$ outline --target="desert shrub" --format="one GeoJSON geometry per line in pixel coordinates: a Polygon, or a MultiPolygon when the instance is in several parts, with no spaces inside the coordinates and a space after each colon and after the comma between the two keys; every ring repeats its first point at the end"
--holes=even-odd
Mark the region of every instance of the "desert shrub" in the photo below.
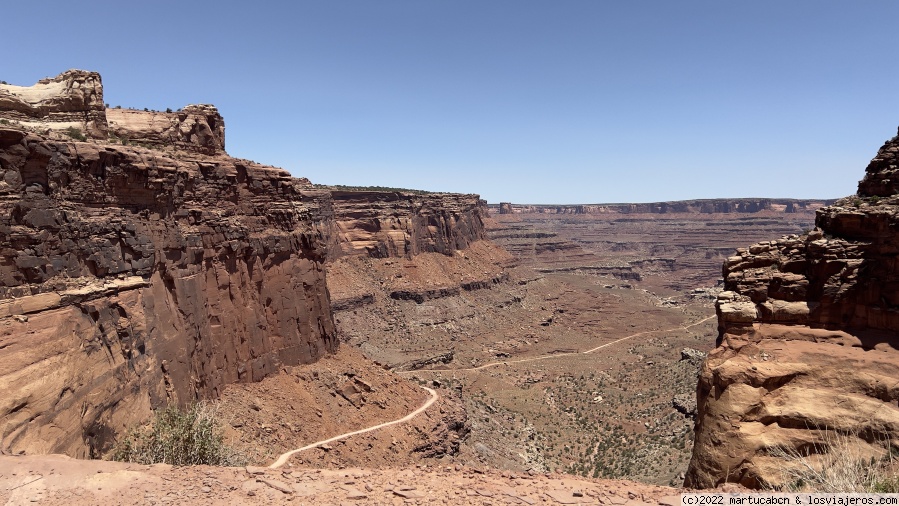
{"type": "Polygon", "coordinates": [[[114,449],[113,460],[145,464],[164,463],[178,466],[189,465],[213,465],[236,466],[245,464],[243,456],[225,444],[222,430],[218,422],[218,411],[209,403],[198,403],[185,410],[170,407],[157,411],[150,425],[131,431],[114,449]]]}
{"type": "MultiPolygon", "coordinates": [[[[794,448],[776,447],[768,451],[770,455],[786,461],[781,470],[782,476],[782,485],[773,488],[786,492],[851,493],[892,492],[899,490],[899,477],[892,473],[892,455],[884,449],[877,457],[869,451],[864,450],[860,439],[829,430],[824,432],[823,442],[798,449],[794,448]]],[[[890,448],[889,442],[883,442],[883,447],[890,448]]]]}
{"type": "Polygon", "coordinates": [[[65,130],[65,134],[71,138],[80,141],[86,141],[87,139],[80,129],[74,126],[70,126],[65,130]]]}
{"type": "Polygon", "coordinates": [[[899,493],[899,476],[893,475],[894,476],[883,477],[873,482],[869,492],[876,493],[899,493]]]}

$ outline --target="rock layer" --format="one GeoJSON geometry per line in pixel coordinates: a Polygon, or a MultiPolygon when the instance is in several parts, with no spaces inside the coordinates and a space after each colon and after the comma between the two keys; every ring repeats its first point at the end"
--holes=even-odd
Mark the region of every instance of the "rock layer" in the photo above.
{"type": "Polygon", "coordinates": [[[53,78],[44,79],[32,86],[20,86],[0,84],[0,120],[46,136],[52,134],[57,138],[74,138],[82,140],[79,136],[104,141],[109,137],[115,141],[157,148],[165,147],[213,155],[225,153],[224,121],[215,106],[205,104],[189,105],[175,112],[168,112],[114,108],[106,108],[104,104],[102,80],[98,73],[79,70],[69,70],[53,78]]]}
{"type": "Polygon", "coordinates": [[[368,191],[332,191],[333,209],[338,235],[337,241],[342,255],[365,255],[376,258],[399,257],[409,257],[427,252],[433,252],[451,255],[457,250],[466,249],[469,244],[485,238],[483,218],[487,213],[478,195],[445,194],[441,193],[419,194],[400,192],[368,191]]]}
{"type": "Polygon", "coordinates": [[[316,202],[324,197],[305,180],[292,178],[286,171],[226,157],[169,158],[147,149],[82,142],[59,143],[15,130],[0,130],[0,245],[0,378],[5,389],[0,401],[0,434],[3,451],[57,452],[80,456],[102,454],[115,433],[161,404],[216,396],[226,383],[257,380],[280,369],[281,365],[313,361],[336,346],[323,267],[327,241],[319,224],[328,219],[316,202]]]}
{"type": "Polygon", "coordinates": [[[890,441],[899,439],[899,350],[899,263],[899,195],[894,184],[899,140],[899,135],[886,143],[869,165],[856,197],[847,197],[817,211],[817,229],[808,234],[755,244],[728,258],[723,266],[726,288],[717,301],[720,346],[710,353],[702,370],[697,391],[698,411],[694,452],[685,485],[703,488],[734,481],[752,487],[782,483],[782,470],[793,464],[778,457],[779,451],[818,452],[827,450],[836,433],[860,448],[863,455],[875,454],[890,441]]]}
{"type": "Polygon", "coordinates": [[[101,456],[127,427],[145,421],[155,407],[217,397],[228,383],[257,381],[288,366],[314,361],[338,347],[324,265],[349,256],[413,256],[427,251],[451,255],[483,237],[483,204],[476,195],[418,194],[395,192],[329,192],[277,168],[228,157],[224,152],[224,121],[213,106],[189,106],[175,113],[103,109],[100,76],[94,73],[70,71],[32,87],[2,86],[0,95],[0,195],[0,453],[63,453],[76,457],[101,456]],[[89,138],[74,142],[65,131],[71,126],[84,129],[89,138]]]}
{"type": "Polygon", "coordinates": [[[61,131],[73,126],[91,137],[105,139],[107,135],[107,122],[105,118],[101,76],[97,73],[78,70],[69,70],[53,78],[42,79],[30,87],[0,84],[0,119],[45,131],[61,131]]]}
{"type": "Polygon", "coordinates": [[[772,199],[705,199],[694,200],[642,203],[624,203],[561,205],[544,205],[503,203],[490,205],[491,210],[501,214],[575,214],[579,215],[590,214],[663,214],[686,213],[718,214],[726,213],[750,214],[765,211],[791,213],[807,210],[813,210],[823,205],[827,205],[833,202],[828,200],[772,199]]]}
{"type": "Polygon", "coordinates": [[[176,112],[141,111],[130,109],[107,109],[106,114],[109,126],[109,133],[125,142],[132,142],[157,147],[170,147],[212,155],[225,153],[225,130],[224,121],[215,106],[204,104],[187,106],[176,112]]]}

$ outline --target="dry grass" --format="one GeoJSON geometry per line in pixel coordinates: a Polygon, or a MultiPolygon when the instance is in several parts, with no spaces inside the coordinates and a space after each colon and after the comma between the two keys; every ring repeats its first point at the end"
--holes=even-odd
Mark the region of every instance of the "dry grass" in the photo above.
{"type": "Polygon", "coordinates": [[[785,461],[782,471],[782,485],[770,488],[786,492],[847,493],[894,492],[899,491],[899,477],[895,474],[890,442],[886,440],[870,446],[857,436],[845,434],[825,429],[823,442],[798,448],[780,446],[768,450],[771,456],[785,461]]]}
{"type": "Polygon", "coordinates": [[[150,425],[132,431],[114,448],[113,460],[144,464],[165,463],[178,466],[203,464],[208,465],[236,466],[243,465],[246,460],[243,456],[225,444],[217,409],[213,404],[200,402],[185,410],[172,407],[157,411],[150,425]]]}

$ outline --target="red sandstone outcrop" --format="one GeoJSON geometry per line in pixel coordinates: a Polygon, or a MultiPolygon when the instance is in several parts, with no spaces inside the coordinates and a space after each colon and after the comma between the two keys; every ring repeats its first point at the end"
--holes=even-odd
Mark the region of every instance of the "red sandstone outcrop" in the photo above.
{"type": "Polygon", "coordinates": [[[730,481],[753,487],[782,482],[782,469],[790,463],[776,457],[777,450],[822,451],[835,431],[859,445],[861,452],[875,454],[879,448],[899,439],[899,337],[899,263],[899,198],[895,175],[899,160],[899,135],[886,143],[869,165],[856,197],[848,197],[818,211],[815,231],[803,236],[790,236],[740,249],[722,267],[727,291],[720,295],[717,305],[721,345],[710,353],[702,370],[697,392],[699,412],[693,458],[686,479],[686,486],[704,488],[730,481]]]}
{"type": "Polygon", "coordinates": [[[213,155],[225,153],[225,133],[224,120],[214,106],[206,104],[189,105],[175,112],[167,112],[114,108],[105,108],[102,81],[98,73],[79,70],[69,70],[53,78],[44,79],[32,86],[20,86],[0,84],[0,121],[41,134],[67,139],[81,134],[88,138],[106,141],[108,137],[120,143],[132,143],[155,148],[165,147],[213,155]]]}
{"type": "Polygon", "coordinates": [[[75,456],[100,455],[118,431],[147,417],[152,406],[216,396],[225,383],[257,380],[279,370],[282,365],[313,361],[336,346],[323,266],[327,240],[319,225],[328,219],[316,202],[327,195],[280,169],[225,157],[170,158],[155,150],[81,142],[56,142],[16,130],[0,129],[0,305],[0,448],[8,452],[58,452],[75,456]]]}
{"type": "Polygon", "coordinates": [[[98,73],[79,70],[69,70],[53,78],[43,79],[31,87],[0,84],[0,119],[12,122],[44,132],[64,130],[71,127],[77,128],[89,137],[105,139],[107,135],[107,128],[101,78],[98,73]]]}
{"type": "Polygon", "coordinates": [[[217,396],[227,383],[257,381],[289,365],[312,362],[337,347],[325,271],[326,262],[353,256],[413,256],[427,251],[451,255],[484,237],[483,204],[475,195],[419,194],[400,192],[329,192],[279,169],[224,155],[224,121],[213,106],[191,106],[174,113],[103,109],[100,76],[93,73],[70,71],[32,87],[3,86],[0,93],[0,181],[0,452],[61,453],[79,457],[102,455],[123,429],[146,420],[153,408],[217,396]],[[57,133],[73,125],[93,137],[81,143],[57,133]],[[128,142],[107,142],[107,114],[111,140],[128,142]],[[36,129],[25,116],[43,125],[36,129]]]}
{"type": "Polygon", "coordinates": [[[187,106],[176,112],[143,111],[130,109],[106,109],[110,135],[120,139],[124,142],[130,142],[157,147],[170,147],[212,155],[225,153],[225,128],[224,121],[216,107],[206,104],[187,106]]]}

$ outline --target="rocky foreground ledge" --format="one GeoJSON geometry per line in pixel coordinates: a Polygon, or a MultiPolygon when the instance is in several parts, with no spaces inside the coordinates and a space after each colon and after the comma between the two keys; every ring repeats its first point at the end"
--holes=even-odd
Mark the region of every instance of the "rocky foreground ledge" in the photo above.
{"type": "Polygon", "coordinates": [[[855,195],[818,210],[815,230],[804,236],[790,236],[740,249],[723,264],[726,291],[717,298],[720,346],[710,353],[701,371],[697,394],[699,411],[693,455],[685,485],[704,489],[728,482],[758,487],[783,483],[785,469],[795,464],[780,458],[777,454],[821,452],[838,436],[863,457],[879,457],[899,438],[899,224],[899,135],[886,142],[869,165],[855,195]]]}
{"type": "Polygon", "coordinates": [[[554,474],[533,474],[476,469],[462,466],[419,466],[412,468],[370,470],[349,468],[338,470],[231,468],[200,466],[173,468],[167,465],[144,466],[111,462],[79,461],[60,456],[18,457],[0,456],[0,499],[12,504],[83,505],[183,504],[210,505],[243,504],[360,504],[383,505],[406,504],[548,504],[552,505],[595,504],[638,506],[649,504],[676,506],[680,504],[679,490],[618,480],[594,480],[554,474]]]}

